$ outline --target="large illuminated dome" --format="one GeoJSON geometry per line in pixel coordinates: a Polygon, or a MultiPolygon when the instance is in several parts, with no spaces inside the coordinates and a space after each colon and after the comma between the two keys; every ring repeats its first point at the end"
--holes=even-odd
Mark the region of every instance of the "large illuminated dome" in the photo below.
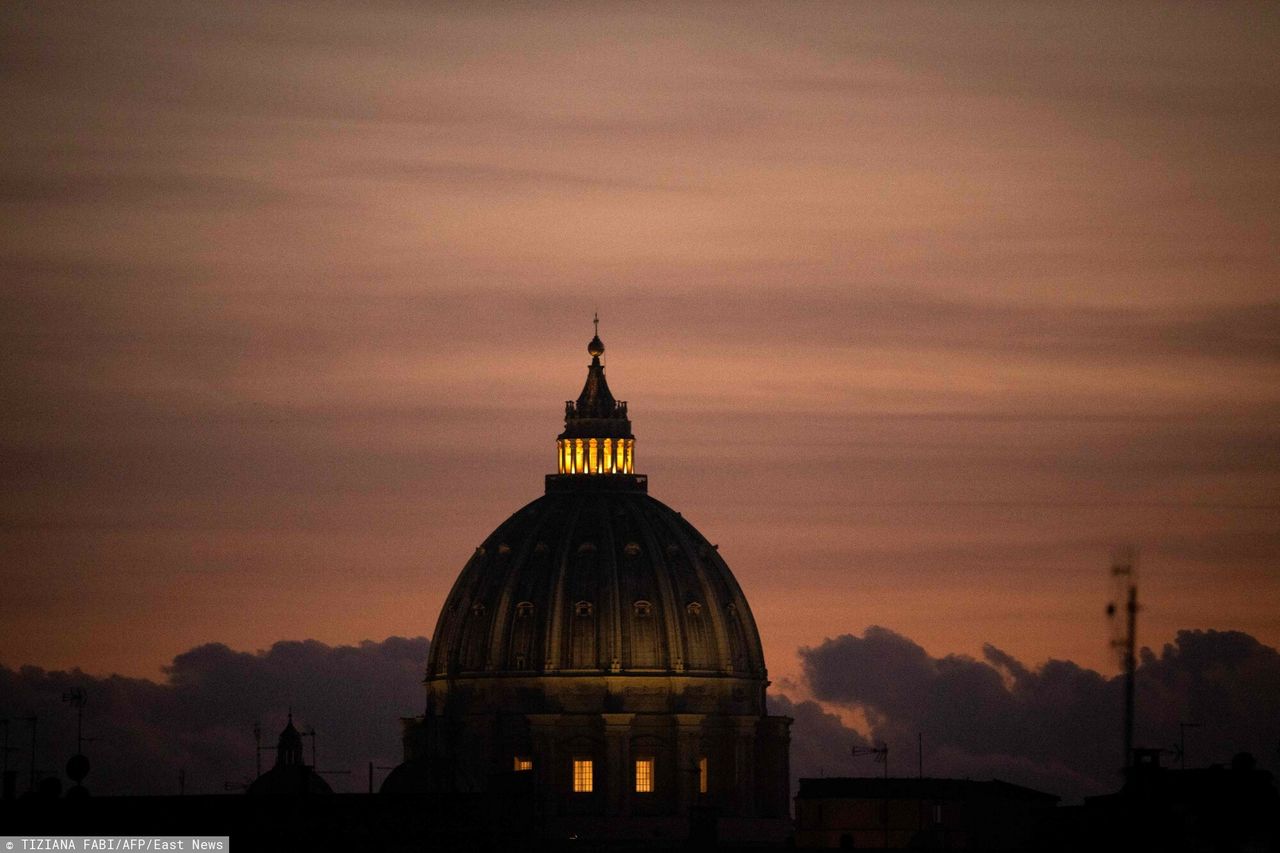
{"type": "Polygon", "coordinates": [[[716,547],[678,513],[647,494],[647,477],[634,473],[635,441],[625,402],[614,400],[605,378],[604,347],[597,334],[587,346],[591,359],[582,393],[565,405],[565,428],[556,441],[556,473],[546,476],[546,494],[511,515],[477,547],[448,595],[433,637],[426,676],[427,704],[423,720],[406,726],[406,762],[389,777],[385,790],[483,791],[527,781],[552,835],[685,838],[697,820],[713,819],[722,838],[756,839],[785,831],[789,812],[788,719],[765,715],[766,673],[759,634],[743,592],[716,547]]]}
{"type": "MultiPolygon", "coordinates": [[[[630,474],[634,443],[625,407],[610,396],[598,354],[593,354],[587,384],[578,400],[568,405],[566,430],[557,443],[560,473],[547,477],[547,493],[507,518],[474,552],[447,599],[432,641],[428,682],[453,678],[540,674],[677,674],[715,679],[744,678],[752,682],[750,707],[761,712],[765,669],[759,636],[746,599],[716,547],[679,514],[647,494],[645,476],[630,474]]],[[[590,351],[604,351],[597,337],[590,351]]]]}

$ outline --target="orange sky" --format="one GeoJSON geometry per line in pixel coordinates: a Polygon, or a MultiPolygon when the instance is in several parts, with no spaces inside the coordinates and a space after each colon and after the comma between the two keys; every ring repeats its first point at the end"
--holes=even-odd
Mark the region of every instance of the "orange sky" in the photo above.
{"type": "Polygon", "coordinates": [[[775,680],[798,677],[795,648],[881,623],[939,653],[975,653],[988,641],[1030,662],[1058,656],[1110,670],[1105,618],[1109,548],[1127,541],[1142,547],[1142,642],[1160,645],[1179,628],[1237,628],[1280,644],[1280,169],[1280,19],[1272,5],[1097,4],[567,5],[548,10],[468,4],[175,4],[4,5],[0,91],[9,116],[0,135],[0,447],[0,662],[155,675],[171,656],[205,640],[258,649],[284,637],[340,642],[431,633],[443,597],[470,551],[509,513],[541,493],[565,401],[581,389],[592,310],[600,308],[612,389],[631,404],[639,465],[654,493],[718,543],[751,600],[775,680]]]}

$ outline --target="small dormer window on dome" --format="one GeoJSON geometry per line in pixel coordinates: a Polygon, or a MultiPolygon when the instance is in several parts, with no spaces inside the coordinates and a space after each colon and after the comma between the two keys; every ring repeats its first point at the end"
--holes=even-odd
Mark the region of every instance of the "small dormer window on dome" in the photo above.
{"type": "Polygon", "coordinates": [[[627,413],[627,402],[615,400],[608,387],[601,358],[606,349],[598,336],[598,315],[594,320],[596,331],[587,348],[591,358],[586,383],[577,400],[565,401],[565,430],[557,439],[557,474],[613,475],[634,473],[634,439],[627,413]]]}

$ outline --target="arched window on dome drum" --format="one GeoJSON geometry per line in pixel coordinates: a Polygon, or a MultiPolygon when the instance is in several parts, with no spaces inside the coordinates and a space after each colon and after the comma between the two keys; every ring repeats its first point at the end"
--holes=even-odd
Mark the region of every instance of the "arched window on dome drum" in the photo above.
{"type": "Polygon", "coordinates": [[[596,652],[596,625],[593,616],[593,603],[586,601],[578,601],[574,607],[575,616],[570,625],[570,666],[575,669],[593,669],[597,667],[596,652]]]}
{"type": "Polygon", "coordinates": [[[581,473],[584,469],[584,443],[582,439],[574,439],[574,458],[573,473],[581,473]]]}
{"type": "Polygon", "coordinates": [[[588,440],[588,462],[587,469],[588,473],[598,473],[598,447],[597,440],[593,438],[588,440]]]}
{"type": "Polygon", "coordinates": [[[712,668],[715,655],[714,643],[704,613],[704,607],[697,601],[687,604],[686,631],[687,653],[685,658],[687,666],[692,669],[705,669],[712,668]]]}
{"type": "Polygon", "coordinates": [[[630,666],[637,669],[648,669],[660,667],[662,663],[658,634],[660,627],[657,623],[658,619],[654,616],[652,604],[649,600],[641,599],[633,603],[633,615],[628,633],[625,639],[630,659],[630,666]]]}
{"type": "Polygon", "coordinates": [[[515,616],[510,635],[510,658],[512,667],[517,670],[528,670],[528,661],[532,650],[533,638],[535,631],[534,606],[532,602],[527,600],[516,603],[515,616]]]}
{"type": "Polygon", "coordinates": [[[602,469],[602,473],[614,473],[613,466],[613,462],[612,449],[613,447],[611,438],[605,438],[603,442],[602,461],[603,459],[602,469]]]}

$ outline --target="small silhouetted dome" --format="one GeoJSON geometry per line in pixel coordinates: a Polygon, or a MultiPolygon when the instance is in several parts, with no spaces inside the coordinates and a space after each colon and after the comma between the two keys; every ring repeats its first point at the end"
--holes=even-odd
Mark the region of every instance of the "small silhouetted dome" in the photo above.
{"type": "Polygon", "coordinates": [[[715,546],[678,513],[641,490],[599,488],[562,477],[563,490],[552,490],[506,519],[476,550],[447,598],[431,644],[428,679],[460,675],[612,672],[734,676],[765,679],[765,668],[759,635],[743,593],[715,546]]]}
{"type": "Polygon", "coordinates": [[[332,788],[314,769],[304,763],[302,736],[294,726],[290,712],[288,722],[278,738],[275,765],[256,779],[246,791],[251,795],[297,795],[332,794],[332,788]]]}
{"type": "Polygon", "coordinates": [[[326,795],[334,793],[328,783],[311,768],[303,765],[287,765],[274,767],[267,771],[249,786],[247,793],[252,796],[269,795],[287,795],[291,796],[310,795],[326,795]]]}

